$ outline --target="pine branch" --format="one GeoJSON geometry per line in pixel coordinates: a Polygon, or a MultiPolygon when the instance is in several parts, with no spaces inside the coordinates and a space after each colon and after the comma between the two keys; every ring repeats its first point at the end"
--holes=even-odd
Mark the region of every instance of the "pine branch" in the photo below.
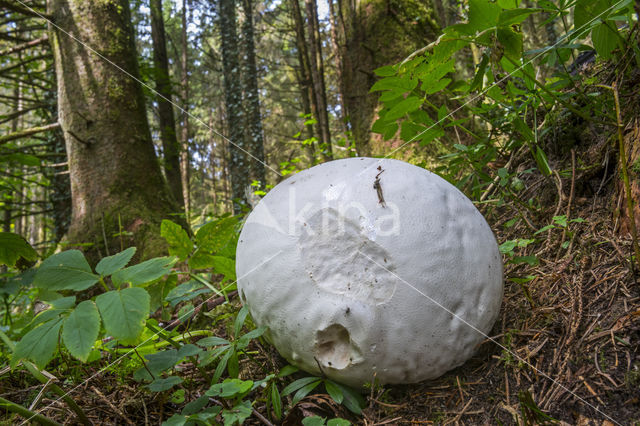
{"type": "Polygon", "coordinates": [[[21,6],[21,5],[15,2],[7,0],[0,0],[0,7],[3,7],[17,13],[28,16],[42,18],[51,19],[52,17],[44,12],[35,11],[35,10],[21,6]]]}

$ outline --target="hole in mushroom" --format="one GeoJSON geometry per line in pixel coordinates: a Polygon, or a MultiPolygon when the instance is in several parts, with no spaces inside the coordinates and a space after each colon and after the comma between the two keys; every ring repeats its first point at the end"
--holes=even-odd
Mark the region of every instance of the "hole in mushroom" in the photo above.
{"type": "Polygon", "coordinates": [[[346,328],[339,324],[333,324],[323,330],[318,330],[316,334],[316,339],[315,352],[316,358],[323,366],[327,366],[336,369],[342,369],[348,366],[351,362],[350,347],[350,335],[346,328]]]}

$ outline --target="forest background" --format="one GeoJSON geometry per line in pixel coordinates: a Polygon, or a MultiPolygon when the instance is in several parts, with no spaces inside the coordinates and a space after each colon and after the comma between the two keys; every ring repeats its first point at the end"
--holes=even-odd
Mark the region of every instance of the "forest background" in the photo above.
{"type": "Polygon", "coordinates": [[[0,399],[10,423],[20,416],[51,424],[69,417],[82,422],[143,422],[300,423],[338,417],[369,424],[408,422],[629,423],[638,421],[640,299],[635,275],[640,257],[635,226],[640,172],[638,1],[408,0],[160,1],[0,0],[0,221],[2,362],[0,399]],[[270,349],[235,298],[235,244],[241,219],[268,190],[293,173],[324,161],[355,156],[381,156],[401,159],[436,172],[463,190],[481,209],[497,235],[505,265],[505,309],[491,339],[471,362],[436,381],[407,387],[373,387],[366,397],[330,380],[297,372],[270,349]],[[121,312],[107,308],[114,299],[125,301],[121,312]],[[109,409],[88,412],[106,402],[109,409]]]}

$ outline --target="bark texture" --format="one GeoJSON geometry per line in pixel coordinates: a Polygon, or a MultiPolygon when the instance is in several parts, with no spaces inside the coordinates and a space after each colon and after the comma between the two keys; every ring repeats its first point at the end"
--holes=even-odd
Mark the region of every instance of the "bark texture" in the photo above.
{"type": "Polygon", "coordinates": [[[378,103],[377,94],[368,92],[377,79],[373,71],[381,66],[395,64],[414,51],[435,40],[440,29],[430,1],[406,0],[337,0],[336,17],[337,32],[341,69],[339,73],[341,77],[340,88],[345,108],[345,112],[358,154],[364,156],[371,155],[370,131],[378,103]]]}
{"type": "MultiPolygon", "coordinates": [[[[89,254],[102,255],[119,251],[123,246],[136,245],[141,259],[165,252],[165,245],[158,232],[161,220],[177,210],[162,176],[154,151],[146,115],[142,89],[137,82],[68,36],[53,29],[50,37],[54,54],[58,88],[58,111],[68,153],[72,199],[72,218],[68,238],[71,243],[94,243],[89,254]]],[[[135,77],[139,75],[129,8],[127,0],[84,1],[80,0],[51,0],[49,7],[57,25],[78,39],[82,40],[118,66],[135,77]]]]}
{"type": "Polygon", "coordinates": [[[243,99],[245,123],[245,145],[252,156],[249,162],[249,172],[251,180],[256,180],[264,184],[266,183],[265,168],[264,140],[258,88],[258,72],[256,63],[253,16],[253,0],[242,0],[244,20],[242,26],[242,45],[243,59],[242,76],[244,99],[243,99]]]}
{"type": "Polygon", "coordinates": [[[181,21],[182,25],[181,32],[181,54],[180,58],[181,80],[180,84],[182,105],[183,110],[181,116],[181,134],[180,138],[181,146],[181,154],[180,158],[181,168],[181,175],[185,212],[187,218],[189,218],[191,207],[191,197],[189,184],[190,178],[189,136],[189,119],[188,110],[189,96],[188,65],[187,18],[188,4],[186,0],[182,0],[182,4],[181,21]]]}
{"type": "Polygon", "coordinates": [[[219,0],[219,26],[221,34],[221,47],[223,59],[223,67],[227,134],[232,143],[229,143],[229,169],[231,184],[231,194],[234,201],[234,212],[239,213],[242,209],[243,205],[247,205],[245,190],[251,183],[248,172],[249,161],[243,139],[244,135],[242,126],[243,120],[241,76],[239,61],[239,49],[237,32],[236,5],[235,0],[219,0]]]}
{"type": "Polygon", "coordinates": [[[170,191],[179,206],[185,206],[182,185],[182,178],[180,168],[180,146],[177,139],[175,122],[172,101],[172,91],[166,46],[166,40],[162,4],[162,0],[150,0],[150,9],[153,49],[155,86],[157,91],[158,115],[164,159],[163,165],[166,178],[170,191]]]}

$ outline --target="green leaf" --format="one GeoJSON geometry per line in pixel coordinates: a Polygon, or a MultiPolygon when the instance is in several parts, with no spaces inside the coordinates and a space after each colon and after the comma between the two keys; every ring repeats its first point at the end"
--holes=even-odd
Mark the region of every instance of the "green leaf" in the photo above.
{"type": "Polygon", "coordinates": [[[146,368],[155,376],[165,371],[174,367],[179,362],[181,358],[177,350],[173,349],[169,349],[146,355],[145,356],[146,361],[147,359],[146,368]]]}
{"type": "Polygon", "coordinates": [[[87,289],[97,283],[100,277],[92,273],[91,269],[83,254],[78,250],[70,250],[58,253],[44,260],[42,264],[37,270],[33,285],[50,291],[71,290],[79,291],[87,289]]]}
{"type": "Polygon", "coordinates": [[[35,261],[38,257],[37,253],[22,236],[14,233],[4,232],[0,232],[0,265],[6,265],[12,268],[21,257],[28,261],[35,261]]]}
{"type": "Polygon", "coordinates": [[[154,258],[118,271],[112,275],[112,281],[118,286],[126,282],[128,282],[134,285],[141,285],[153,281],[162,277],[170,272],[173,265],[176,263],[177,259],[173,257],[162,257],[154,258]]]}
{"type": "Polygon", "coordinates": [[[203,350],[197,346],[192,344],[184,344],[178,351],[178,357],[181,359],[186,357],[190,357],[195,356],[200,354],[203,350]]]}
{"type": "Polygon", "coordinates": [[[135,253],[137,249],[134,247],[130,247],[125,250],[115,255],[106,257],[100,260],[98,264],[95,269],[97,273],[103,276],[108,276],[125,267],[129,262],[135,253]]]}
{"type": "Polygon", "coordinates": [[[299,389],[295,394],[293,397],[292,401],[292,405],[296,404],[306,396],[322,382],[321,378],[317,380],[307,384],[299,389]]]}
{"type": "Polygon", "coordinates": [[[299,368],[295,366],[291,365],[287,365],[280,370],[277,376],[278,378],[282,378],[290,375],[300,370],[299,369],[299,368]]]}
{"type": "Polygon", "coordinates": [[[496,3],[502,8],[507,9],[520,7],[519,6],[522,0],[497,0],[496,3]]]}
{"type": "Polygon", "coordinates": [[[427,95],[436,93],[441,91],[445,89],[449,84],[452,80],[449,78],[443,78],[434,84],[426,87],[423,86],[424,90],[427,95]]]}
{"type": "Polygon", "coordinates": [[[214,256],[206,251],[198,248],[189,260],[189,265],[191,269],[206,269],[212,267],[214,263],[214,256]]]}
{"type": "Polygon", "coordinates": [[[235,234],[238,220],[235,216],[231,216],[207,223],[198,230],[196,234],[196,241],[199,248],[209,252],[217,252],[226,246],[235,234]]]}
{"type": "Polygon", "coordinates": [[[96,298],[96,304],[100,312],[106,331],[115,338],[119,340],[124,344],[134,344],[142,332],[146,318],[148,318],[150,305],[150,297],[146,290],[138,287],[133,287],[120,290],[111,291],[100,295],[96,298]]]}
{"type": "Polygon", "coordinates": [[[388,90],[405,93],[411,91],[416,88],[419,80],[412,79],[407,75],[402,76],[396,76],[386,77],[378,81],[371,87],[370,92],[388,90]]]}
{"type": "Polygon", "coordinates": [[[251,401],[243,401],[233,406],[231,410],[226,410],[226,409],[222,411],[222,416],[224,420],[224,425],[229,426],[237,424],[243,424],[244,420],[245,420],[251,416],[253,412],[252,408],[251,401]]]}
{"type": "Polygon", "coordinates": [[[328,420],[327,425],[328,426],[350,426],[351,424],[351,422],[345,419],[339,418],[334,418],[336,419],[332,419],[328,420]]]}
{"type": "Polygon", "coordinates": [[[545,153],[540,147],[536,147],[535,159],[539,169],[544,176],[550,176],[552,172],[550,167],[545,153]]]}
{"type": "Polygon", "coordinates": [[[165,421],[163,421],[162,426],[182,426],[186,424],[188,419],[187,416],[179,414],[175,414],[169,418],[165,421]]]}
{"type": "Polygon", "coordinates": [[[452,28],[464,34],[471,35],[497,25],[502,8],[498,5],[487,0],[469,0],[469,5],[468,24],[460,24],[452,26],[452,28]]]}
{"type": "Polygon", "coordinates": [[[189,255],[193,249],[193,244],[185,230],[179,225],[169,220],[164,219],[161,224],[161,235],[167,242],[169,246],[169,254],[176,256],[183,262],[189,255]]]}
{"type": "Polygon", "coordinates": [[[341,404],[344,398],[344,396],[342,390],[333,382],[329,380],[325,380],[324,383],[327,392],[336,403],[341,404]]]}
{"type": "Polygon", "coordinates": [[[320,381],[321,379],[317,377],[313,376],[309,376],[296,380],[285,387],[282,392],[282,396],[286,396],[303,387],[306,385],[315,381],[320,381]]]}
{"type": "Polygon", "coordinates": [[[51,360],[56,350],[58,342],[60,329],[63,323],[62,318],[57,318],[44,323],[35,328],[23,336],[21,340],[17,343],[11,362],[11,366],[15,367],[21,359],[28,359],[34,361],[37,366],[41,369],[51,360]]]}
{"type": "Polygon", "coordinates": [[[528,8],[524,9],[515,9],[505,10],[500,13],[498,21],[498,26],[508,26],[521,23],[530,15],[538,12],[542,9],[528,8]]]}
{"type": "Polygon", "coordinates": [[[394,66],[384,66],[374,70],[374,73],[379,76],[382,77],[394,76],[397,72],[394,66]]]}
{"type": "Polygon", "coordinates": [[[270,396],[271,402],[276,419],[280,420],[282,416],[282,402],[280,394],[277,387],[274,382],[271,386],[270,396]]]}
{"type": "Polygon", "coordinates": [[[203,395],[192,402],[187,403],[182,410],[182,414],[187,415],[195,414],[203,409],[208,403],[209,399],[207,395],[203,395]]]}
{"type": "Polygon", "coordinates": [[[302,419],[302,425],[305,426],[326,426],[326,424],[325,419],[319,416],[309,416],[311,417],[306,417],[302,419]]]}
{"type": "Polygon", "coordinates": [[[246,305],[242,307],[238,313],[234,322],[234,337],[239,337],[240,333],[240,332],[248,314],[248,309],[246,305]]]}
{"type": "Polygon", "coordinates": [[[489,55],[483,53],[482,59],[479,65],[478,64],[478,69],[471,84],[469,88],[469,92],[482,89],[484,81],[484,78],[488,62],[489,62],[489,55]]]}
{"type": "Polygon", "coordinates": [[[592,41],[596,52],[606,60],[611,59],[613,50],[618,47],[619,37],[616,28],[614,31],[615,26],[615,22],[608,21],[593,28],[592,33],[592,41]]]}
{"type": "Polygon", "coordinates": [[[497,39],[499,44],[504,48],[504,54],[511,59],[517,63],[522,57],[523,45],[522,33],[518,33],[507,27],[505,28],[498,28],[496,32],[497,39]]]}
{"type": "Polygon", "coordinates": [[[334,384],[341,389],[343,393],[344,397],[342,404],[348,409],[355,414],[360,415],[362,411],[362,409],[365,405],[365,401],[362,395],[357,391],[349,387],[336,383],[334,384]]]}
{"type": "Polygon", "coordinates": [[[190,280],[175,287],[165,296],[165,300],[171,304],[172,306],[176,306],[178,303],[190,300],[201,294],[206,293],[211,291],[208,288],[204,287],[203,284],[195,280],[190,280]]]}
{"type": "Polygon", "coordinates": [[[216,396],[224,398],[233,398],[242,396],[252,388],[254,382],[249,380],[245,381],[234,378],[232,379],[226,379],[221,383],[213,384],[205,393],[206,395],[216,397],[216,396]]]}
{"type": "Polygon", "coordinates": [[[100,317],[94,301],[86,300],[77,305],[76,307],[64,321],[62,335],[63,341],[66,347],[73,356],[81,361],[86,362],[87,359],[98,336],[100,328],[100,317]]]}
{"type": "Polygon", "coordinates": [[[224,275],[225,280],[236,281],[235,264],[235,260],[220,256],[211,256],[213,272],[224,275]]]}
{"type": "Polygon", "coordinates": [[[228,345],[231,343],[227,340],[216,336],[211,336],[213,337],[208,337],[198,340],[197,343],[199,345],[205,347],[217,346],[222,345],[228,345]]]}
{"type": "Polygon", "coordinates": [[[574,25],[575,31],[579,33],[593,25],[597,18],[603,19],[606,18],[606,11],[608,7],[609,0],[578,0],[575,5],[574,10],[574,25]]]}
{"type": "Polygon", "coordinates": [[[268,327],[262,326],[247,333],[240,337],[237,342],[238,347],[242,349],[246,347],[250,341],[251,340],[256,338],[264,334],[268,327]]]}
{"type": "Polygon", "coordinates": [[[160,392],[171,389],[174,386],[183,382],[182,378],[175,376],[171,376],[166,378],[160,378],[156,379],[151,383],[148,386],[149,389],[154,392],[160,392]]]}

